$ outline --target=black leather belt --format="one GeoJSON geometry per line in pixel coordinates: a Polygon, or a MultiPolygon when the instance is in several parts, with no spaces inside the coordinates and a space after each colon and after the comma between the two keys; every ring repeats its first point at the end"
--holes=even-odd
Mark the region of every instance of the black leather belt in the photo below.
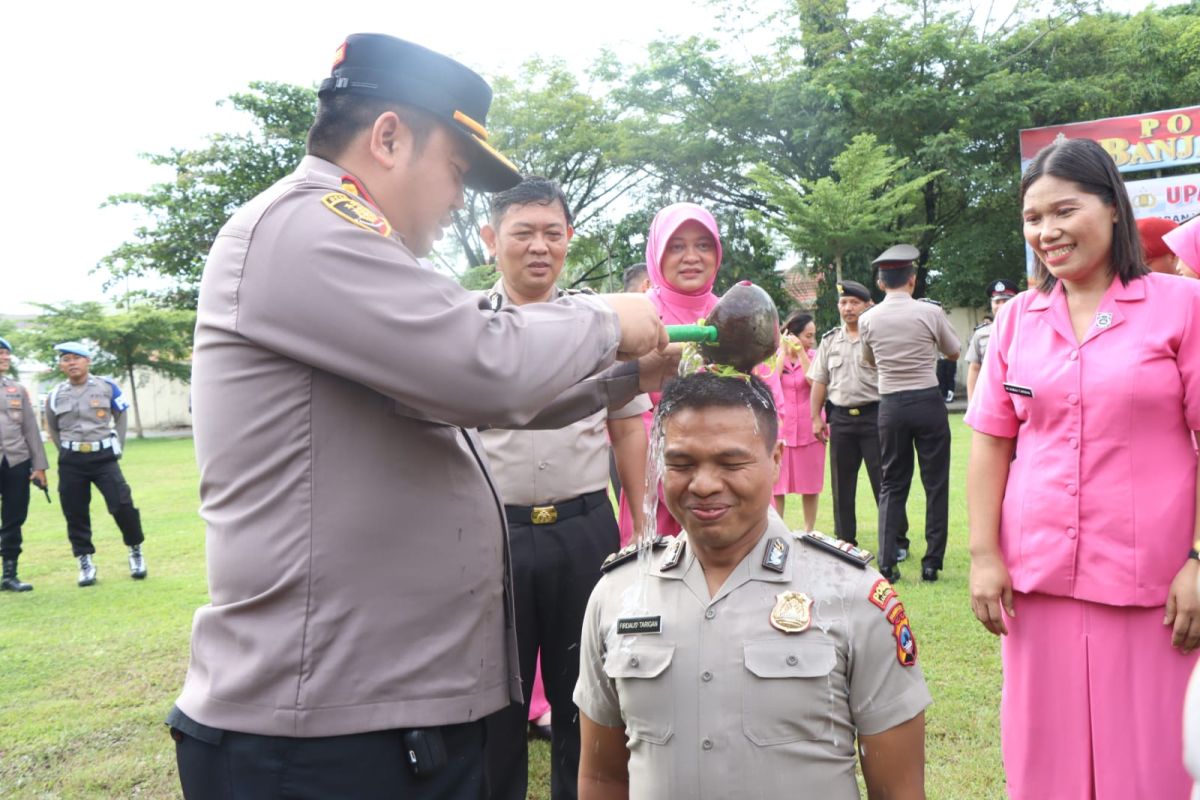
{"type": "Polygon", "coordinates": [[[852,416],[858,416],[865,412],[875,411],[880,403],[872,402],[856,407],[845,407],[836,405],[832,403],[827,403],[830,409],[835,410],[842,411],[852,416]]]}
{"type": "Polygon", "coordinates": [[[609,501],[606,490],[597,490],[572,499],[549,505],[529,506],[505,505],[505,514],[508,522],[512,524],[526,524],[541,525],[550,524],[585,513],[609,501]]]}

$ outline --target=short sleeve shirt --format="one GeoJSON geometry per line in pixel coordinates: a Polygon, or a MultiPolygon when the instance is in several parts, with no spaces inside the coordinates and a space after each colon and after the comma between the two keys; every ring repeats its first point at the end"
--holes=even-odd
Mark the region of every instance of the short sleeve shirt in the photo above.
{"type": "Polygon", "coordinates": [[[865,311],[859,320],[864,362],[878,367],[880,394],[937,387],[936,365],[939,351],[948,355],[956,355],[960,350],[960,343],[942,308],[934,303],[915,300],[906,292],[892,292],[879,304],[865,311]]]}
{"type": "Polygon", "coordinates": [[[765,534],[713,598],[709,596],[702,568],[683,537],[678,565],[669,568],[661,551],[642,555],[656,561],[645,571],[633,562],[615,568],[601,579],[590,600],[583,627],[580,676],[573,699],[583,713],[601,725],[624,729],[627,737],[631,799],[740,797],[752,786],[756,797],[787,797],[803,785],[805,796],[842,800],[859,797],[855,777],[855,735],[880,733],[917,716],[930,702],[906,612],[887,580],[799,542],[774,516],[765,534]],[[802,593],[810,603],[810,625],[800,633],[783,633],[770,620],[787,592],[802,593]],[[783,572],[770,570],[764,563],[775,539],[784,542],[783,572]]]}
{"type": "Polygon", "coordinates": [[[982,364],[984,359],[994,323],[985,323],[975,329],[969,341],[965,356],[965,360],[969,363],[982,364]]]}
{"type": "Polygon", "coordinates": [[[1000,545],[1016,590],[1064,596],[1113,605],[1161,606],[1193,540],[1197,457],[1191,431],[1200,429],[1200,282],[1151,273],[1126,284],[1113,280],[1082,343],[1075,339],[1061,284],[1048,293],[1025,291],[1000,309],[966,421],[975,431],[1016,441],[1001,510],[1000,545]]]}
{"type": "Polygon", "coordinates": [[[48,395],[46,405],[48,414],[53,416],[60,441],[94,442],[103,440],[112,435],[113,414],[122,414],[129,406],[116,383],[90,374],[85,383],[77,387],[66,381],[61,383],[48,395]]]}
{"type": "Polygon", "coordinates": [[[861,338],[851,340],[844,326],[825,334],[819,345],[808,374],[813,382],[827,384],[827,399],[835,405],[845,407],[856,407],[879,401],[878,376],[875,366],[863,363],[861,338]]]}

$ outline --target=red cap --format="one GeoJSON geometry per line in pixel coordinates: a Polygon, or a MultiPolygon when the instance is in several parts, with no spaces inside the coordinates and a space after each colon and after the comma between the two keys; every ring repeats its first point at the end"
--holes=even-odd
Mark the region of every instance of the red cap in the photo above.
{"type": "Polygon", "coordinates": [[[1142,244],[1144,258],[1148,260],[1169,254],[1171,250],[1163,241],[1162,237],[1167,233],[1178,227],[1178,223],[1168,219],[1156,217],[1145,217],[1136,221],[1142,244]]]}

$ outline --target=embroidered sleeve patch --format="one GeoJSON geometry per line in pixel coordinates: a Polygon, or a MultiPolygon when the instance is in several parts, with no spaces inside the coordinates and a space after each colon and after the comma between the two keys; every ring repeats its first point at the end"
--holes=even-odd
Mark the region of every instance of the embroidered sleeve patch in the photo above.
{"type": "Polygon", "coordinates": [[[873,584],[868,597],[869,601],[876,606],[882,611],[886,610],[888,603],[897,597],[895,590],[887,579],[881,577],[873,584]]]}
{"type": "Polygon", "coordinates": [[[363,229],[377,233],[383,236],[390,236],[392,231],[389,222],[364,203],[342,192],[332,192],[325,195],[322,199],[323,205],[340,217],[363,229]]]}
{"type": "Polygon", "coordinates": [[[906,612],[902,603],[898,601],[887,615],[887,619],[893,626],[893,633],[897,647],[897,659],[902,666],[910,667],[917,663],[917,644],[910,625],[906,612]]]}

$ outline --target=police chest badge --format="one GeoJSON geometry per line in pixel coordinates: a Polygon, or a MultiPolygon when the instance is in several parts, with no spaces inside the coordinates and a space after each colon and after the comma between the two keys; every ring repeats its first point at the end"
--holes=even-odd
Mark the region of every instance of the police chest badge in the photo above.
{"type": "Polygon", "coordinates": [[[332,192],[325,195],[322,199],[322,204],[337,215],[359,227],[379,234],[383,236],[390,236],[392,230],[388,222],[363,202],[343,192],[332,192]]]}
{"type": "Polygon", "coordinates": [[[770,615],[770,622],[773,627],[785,633],[799,633],[808,629],[811,624],[811,600],[805,593],[788,591],[776,595],[776,603],[770,615]]]}

